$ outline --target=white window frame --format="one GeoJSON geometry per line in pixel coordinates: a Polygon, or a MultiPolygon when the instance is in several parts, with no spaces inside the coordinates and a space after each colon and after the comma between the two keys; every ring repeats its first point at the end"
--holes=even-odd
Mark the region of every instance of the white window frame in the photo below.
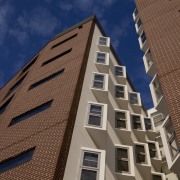
{"type": "Polygon", "coordinates": [[[109,37],[99,36],[98,41],[98,45],[101,46],[110,47],[110,38],[109,37]],[[100,44],[100,38],[102,38],[106,39],[106,44],[104,45],[105,44],[100,44]]]}
{"type": "Polygon", "coordinates": [[[123,66],[115,66],[114,68],[114,72],[115,76],[120,77],[125,77],[125,67],[123,66]],[[117,75],[116,72],[117,67],[118,68],[122,68],[122,75],[117,75]]]}
{"type": "Polygon", "coordinates": [[[132,105],[138,106],[136,105],[141,106],[141,102],[140,93],[134,92],[129,91],[129,103],[132,105]],[[135,103],[131,103],[131,94],[136,94],[137,96],[137,101],[139,102],[135,103]]]}
{"type": "Polygon", "coordinates": [[[153,121],[151,117],[144,117],[146,116],[143,117],[145,129],[146,131],[154,131],[154,125],[153,121]],[[146,127],[145,119],[149,119],[151,124],[151,129],[149,129],[147,130],[146,127]]]}
{"type": "Polygon", "coordinates": [[[132,128],[134,130],[142,131],[145,131],[145,127],[144,123],[142,119],[142,115],[133,113],[130,114],[131,118],[131,122],[132,128]],[[140,117],[141,129],[135,129],[134,127],[133,116],[137,116],[140,117]]]}
{"type": "Polygon", "coordinates": [[[127,99],[126,94],[126,86],[119,84],[115,84],[115,98],[122,99],[127,99]],[[116,93],[123,93],[124,95],[124,97],[118,97],[117,98],[116,93]],[[120,91],[117,91],[117,87],[122,87],[123,89],[123,91],[119,90],[120,91]]]}
{"type": "Polygon", "coordinates": [[[155,144],[156,151],[157,157],[155,157],[151,158],[150,154],[150,150],[149,153],[149,155],[151,159],[155,159],[162,160],[162,159],[159,147],[159,143],[155,141],[146,140],[146,141],[148,144],[148,150],[149,148],[149,143],[151,143],[155,144]]]}
{"type": "Polygon", "coordinates": [[[104,90],[105,89],[106,75],[102,73],[93,73],[92,84],[92,88],[100,90],[104,90]],[[95,81],[100,82],[104,83],[103,84],[103,87],[101,88],[94,87],[94,83],[95,81]],[[95,80],[95,75],[98,75],[103,76],[103,81],[95,80]]]}
{"type": "Polygon", "coordinates": [[[166,177],[164,173],[154,172],[152,172],[152,180],[153,180],[153,175],[156,175],[161,176],[162,180],[166,180],[166,177]]]}
{"type": "Polygon", "coordinates": [[[97,178],[95,179],[100,180],[105,178],[105,150],[94,149],[85,147],[82,147],[81,150],[80,168],[79,169],[79,177],[78,179],[80,180],[81,176],[82,169],[96,171],[97,173],[97,178]],[[96,169],[95,167],[83,166],[84,151],[85,152],[86,152],[98,154],[98,166],[96,169]]]}
{"type": "Polygon", "coordinates": [[[96,51],[95,60],[95,62],[96,64],[107,65],[109,64],[109,53],[100,51],[96,51]],[[103,62],[99,62],[97,61],[98,57],[98,54],[105,54],[104,64],[103,62]]]}
{"type": "Polygon", "coordinates": [[[126,111],[115,110],[115,128],[118,129],[126,129],[127,131],[128,127],[128,115],[126,111]],[[122,121],[124,121],[126,125],[126,128],[120,127],[117,126],[117,120],[122,121]],[[119,111],[119,113],[124,113],[125,115],[125,119],[119,120],[121,119],[118,119],[116,115],[119,111]]]}

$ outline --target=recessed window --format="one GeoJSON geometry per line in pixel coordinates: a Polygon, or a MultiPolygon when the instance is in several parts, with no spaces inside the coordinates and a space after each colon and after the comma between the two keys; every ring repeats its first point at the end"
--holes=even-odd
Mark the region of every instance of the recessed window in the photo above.
{"type": "Polygon", "coordinates": [[[159,101],[163,95],[162,89],[159,81],[158,77],[156,77],[153,82],[154,91],[157,103],[158,101],[159,103],[159,101]]]}
{"type": "Polygon", "coordinates": [[[141,116],[136,115],[132,115],[131,117],[132,119],[133,129],[142,130],[141,117],[141,116]]]}
{"type": "Polygon", "coordinates": [[[130,173],[129,164],[128,149],[126,148],[118,148],[120,147],[116,148],[116,172],[125,173],[123,172],[127,173],[130,173]]]}
{"type": "Polygon", "coordinates": [[[144,44],[146,40],[146,36],[144,30],[140,36],[142,43],[143,44],[144,44]]]}
{"type": "Polygon", "coordinates": [[[0,108],[0,114],[2,114],[4,112],[11,101],[14,95],[6,101],[0,108]]]}
{"type": "Polygon", "coordinates": [[[123,69],[124,68],[120,66],[116,66],[115,69],[115,75],[118,76],[124,76],[123,69]]]}
{"type": "Polygon", "coordinates": [[[142,24],[140,18],[139,18],[137,22],[138,29],[139,27],[140,29],[140,27],[142,24]]]}
{"type": "Polygon", "coordinates": [[[174,129],[171,119],[169,119],[165,125],[164,128],[166,136],[167,142],[171,155],[172,159],[174,159],[180,151],[180,145],[179,147],[178,142],[176,134],[174,130],[174,129]]]}
{"type": "Polygon", "coordinates": [[[35,146],[34,148],[32,148],[14,157],[14,156],[1,162],[0,163],[0,173],[2,173],[9,170],[14,168],[18,166],[26,163],[32,159],[33,154],[35,150],[35,146]]]}
{"type": "Polygon", "coordinates": [[[157,144],[153,143],[148,142],[149,151],[151,159],[152,158],[157,158],[157,154],[156,145],[157,144]]]}
{"type": "Polygon", "coordinates": [[[99,45],[106,46],[107,44],[107,38],[105,37],[100,37],[99,40],[99,45]]]}
{"type": "Polygon", "coordinates": [[[93,88],[102,89],[104,89],[104,82],[105,76],[101,74],[94,74],[93,81],[93,88]]]}
{"type": "Polygon", "coordinates": [[[153,176],[153,180],[162,180],[162,176],[160,175],[151,175],[153,176]]]}
{"type": "Polygon", "coordinates": [[[115,97],[118,98],[125,98],[125,87],[124,86],[116,85],[115,88],[115,97]]]}
{"type": "Polygon", "coordinates": [[[103,115],[103,107],[104,106],[95,104],[91,104],[89,105],[88,120],[88,125],[93,126],[101,127],[103,115]]]}
{"type": "Polygon", "coordinates": [[[54,45],[53,45],[51,49],[52,49],[70,40],[76,37],[77,35],[77,33],[73,35],[58,43],[54,45]]]}
{"type": "Polygon", "coordinates": [[[126,113],[125,112],[117,111],[115,113],[115,127],[120,129],[123,128],[121,129],[126,129],[126,126],[127,122],[126,124],[127,120],[126,113]]]}
{"type": "Polygon", "coordinates": [[[145,128],[147,130],[152,130],[152,126],[151,119],[149,118],[144,118],[145,128]]]}
{"type": "Polygon", "coordinates": [[[146,160],[146,156],[145,149],[144,145],[135,145],[135,151],[136,159],[136,163],[144,163],[142,164],[147,163],[146,160]]]}
{"type": "Polygon", "coordinates": [[[138,98],[138,94],[136,93],[129,93],[130,99],[130,103],[135,105],[139,104],[138,98]]]}
{"type": "Polygon", "coordinates": [[[24,68],[19,76],[20,76],[25,72],[35,63],[39,56],[40,55],[37,56],[24,68]]]}
{"type": "Polygon", "coordinates": [[[102,53],[98,52],[97,55],[96,62],[98,63],[105,64],[106,62],[106,53],[102,53]]]}
{"type": "Polygon", "coordinates": [[[134,12],[135,18],[137,16],[138,12],[138,10],[136,8],[134,12]]]}
{"type": "Polygon", "coordinates": [[[98,179],[99,169],[99,165],[100,153],[88,151],[83,151],[83,155],[81,165],[81,169],[80,180],[96,180],[98,179]]]}
{"type": "Polygon", "coordinates": [[[66,51],[48,60],[43,63],[42,66],[46,65],[56,60],[60,60],[58,59],[66,55],[72,51],[72,47],[71,49],[69,49],[66,51]]]}
{"type": "Polygon", "coordinates": [[[51,100],[41,105],[36,107],[36,108],[30,110],[12,119],[11,123],[8,125],[10,126],[14,125],[29,118],[38,114],[41,113],[41,112],[46,110],[50,108],[52,104],[52,101],[54,100],[51,100]]]}
{"type": "Polygon", "coordinates": [[[64,69],[63,69],[59,71],[41,80],[35,83],[30,86],[29,90],[41,85],[47,82],[48,81],[49,81],[61,75],[62,73],[63,75],[64,69]]]}
{"type": "Polygon", "coordinates": [[[21,85],[28,73],[27,73],[15,84],[13,85],[15,86],[12,86],[5,97],[5,98],[11,94],[21,85]]]}

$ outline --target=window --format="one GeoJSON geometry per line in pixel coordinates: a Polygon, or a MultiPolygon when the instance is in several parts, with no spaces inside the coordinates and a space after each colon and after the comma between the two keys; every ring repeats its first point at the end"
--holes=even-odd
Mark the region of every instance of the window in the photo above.
{"type": "Polygon", "coordinates": [[[93,84],[93,88],[102,89],[104,89],[104,79],[105,79],[104,75],[100,74],[94,74],[93,84]]]}
{"type": "Polygon", "coordinates": [[[123,172],[127,173],[130,173],[129,164],[128,149],[126,148],[118,148],[120,147],[116,148],[116,172],[125,173],[123,172]]]}
{"type": "Polygon", "coordinates": [[[125,112],[116,111],[115,114],[115,126],[116,128],[120,128],[121,130],[121,128],[126,129],[126,123],[127,119],[126,114],[125,112]]]}
{"type": "Polygon", "coordinates": [[[177,140],[176,134],[174,130],[173,124],[172,123],[170,118],[166,124],[165,124],[164,128],[166,136],[167,142],[171,155],[172,159],[174,159],[180,151],[180,147],[177,140]]]}
{"type": "Polygon", "coordinates": [[[157,103],[158,101],[159,103],[159,101],[163,95],[163,93],[161,88],[160,83],[157,77],[156,77],[154,81],[153,82],[154,91],[157,103]]]}
{"type": "Polygon", "coordinates": [[[153,175],[153,180],[162,180],[162,176],[160,175],[153,175]]]}
{"type": "Polygon", "coordinates": [[[141,116],[136,115],[132,115],[132,119],[133,129],[142,130],[141,120],[141,116]]]}
{"type": "Polygon", "coordinates": [[[106,46],[107,44],[107,38],[105,37],[100,37],[99,40],[99,45],[106,46]]]}
{"type": "Polygon", "coordinates": [[[138,94],[136,93],[129,93],[130,97],[130,103],[135,105],[138,104],[139,104],[138,99],[138,94]]]}
{"type": "Polygon", "coordinates": [[[26,77],[28,73],[27,73],[13,86],[12,86],[5,97],[5,98],[15,91],[22,83],[25,78],[26,77]]]}
{"type": "Polygon", "coordinates": [[[66,51],[48,60],[43,63],[42,66],[46,65],[54,61],[67,54],[71,52],[72,51],[72,47],[71,49],[69,49],[66,51]]]}
{"type": "Polygon", "coordinates": [[[35,148],[36,147],[32,148],[14,157],[12,157],[1,162],[0,163],[0,173],[2,173],[16,167],[25,163],[26,163],[31,160],[35,149],[35,148]]]}
{"type": "Polygon", "coordinates": [[[144,118],[145,128],[147,130],[152,130],[152,126],[151,119],[149,118],[144,118]]]}
{"type": "Polygon", "coordinates": [[[142,24],[140,18],[139,18],[137,22],[137,26],[139,29],[142,24]]]}
{"type": "Polygon", "coordinates": [[[103,107],[104,106],[95,104],[91,104],[89,105],[88,120],[88,125],[101,127],[103,114],[103,107]]]}
{"type": "Polygon", "coordinates": [[[123,67],[119,66],[116,66],[115,69],[115,75],[118,76],[123,76],[124,72],[123,74],[123,67]]]}
{"type": "Polygon", "coordinates": [[[102,53],[98,52],[97,55],[96,62],[98,63],[105,64],[106,62],[106,53],[102,53]]]}
{"type": "Polygon", "coordinates": [[[135,16],[137,16],[138,12],[138,10],[136,8],[134,12],[135,16]]]}
{"type": "Polygon", "coordinates": [[[144,30],[141,35],[140,35],[142,43],[143,45],[146,40],[146,36],[144,30]]]}
{"type": "Polygon", "coordinates": [[[148,143],[150,156],[152,158],[157,158],[157,154],[156,145],[155,143],[149,143],[151,142],[148,143]]]}
{"type": "Polygon", "coordinates": [[[124,93],[125,89],[124,91],[125,87],[124,86],[120,86],[119,85],[115,86],[115,97],[118,98],[125,98],[125,91],[124,93]]]}
{"type": "Polygon", "coordinates": [[[136,159],[136,163],[146,163],[146,156],[145,149],[144,145],[135,145],[135,149],[136,159]]]}
{"type": "Polygon", "coordinates": [[[41,85],[47,82],[48,81],[49,81],[57,77],[63,73],[64,71],[64,69],[63,69],[59,71],[41,80],[35,83],[30,86],[29,90],[41,85]]]}
{"type": "Polygon", "coordinates": [[[81,165],[81,171],[80,180],[97,180],[98,178],[99,171],[99,167],[100,153],[88,151],[83,151],[83,155],[81,165]]]}
{"type": "Polygon", "coordinates": [[[31,117],[42,112],[43,111],[44,111],[50,108],[53,100],[51,100],[39,106],[37,106],[37,107],[22,114],[12,119],[11,123],[8,125],[10,126],[14,125],[31,117]]]}
{"type": "Polygon", "coordinates": [[[40,55],[37,56],[24,68],[19,76],[20,76],[25,72],[35,63],[39,56],[40,55]]]}
{"type": "Polygon", "coordinates": [[[6,101],[0,108],[0,114],[2,114],[6,109],[9,104],[14,96],[14,95],[6,101]]]}
{"type": "Polygon", "coordinates": [[[76,37],[77,35],[77,33],[73,35],[58,43],[54,45],[53,45],[51,49],[52,49],[70,40],[76,37]]]}

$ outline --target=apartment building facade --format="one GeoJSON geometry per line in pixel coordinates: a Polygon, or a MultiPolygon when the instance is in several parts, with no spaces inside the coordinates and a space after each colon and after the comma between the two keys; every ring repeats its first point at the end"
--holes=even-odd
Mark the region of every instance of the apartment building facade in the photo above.
{"type": "Polygon", "coordinates": [[[96,17],[91,17],[57,35],[54,39],[44,46],[40,52],[5,85],[0,91],[0,133],[1,137],[0,150],[0,179],[12,179],[83,180],[116,180],[120,179],[127,180],[135,179],[142,180],[165,180],[165,174],[161,172],[162,162],[162,158],[158,142],[156,139],[156,131],[153,119],[148,114],[141,102],[141,96],[135,89],[126,72],[126,68],[121,63],[110,42],[110,38],[106,36],[96,17]]]}
{"type": "Polygon", "coordinates": [[[180,14],[180,1],[176,0],[170,1],[166,1],[158,0],[154,1],[140,0],[135,0],[136,8],[133,14],[133,18],[135,22],[136,31],[139,35],[139,39],[140,48],[144,53],[143,59],[145,67],[147,74],[151,76],[152,80],[150,84],[150,89],[154,105],[154,109],[149,111],[150,113],[149,115],[155,116],[155,122],[157,122],[157,127],[160,137],[162,140],[165,162],[167,162],[168,167],[169,171],[168,175],[171,171],[175,173],[180,177],[180,125],[179,121],[180,107],[179,108],[180,100],[180,92],[179,94],[180,82],[179,78],[180,72],[179,70],[180,66],[180,20],[179,12],[180,14]]]}

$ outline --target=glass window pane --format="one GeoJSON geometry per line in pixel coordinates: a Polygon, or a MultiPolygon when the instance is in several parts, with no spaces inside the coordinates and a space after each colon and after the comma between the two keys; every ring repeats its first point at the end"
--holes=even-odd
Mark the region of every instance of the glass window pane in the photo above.
{"type": "Polygon", "coordinates": [[[101,125],[101,117],[100,116],[90,115],[89,116],[88,124],[90,125],[99,126],[101,125]]]}
{"type": "Polygon", "coordinates": [[[130,96],[130,103],[133,104],[138,104],[138,98],[137,94],[131,93],[130,96]]]}
{"type": "Polygon", "coordinates": [[[116,123],[116,128],[126,128],[126,121],[122,120],[117,120],[116,123]]]}
{"type": "Polygon", "coordinates": [[[128,161],[118,160],[117,161],[117,171],[120,172],[129,172],[128,161]]]}
{"type": "Polygon", "coordinates": [[[123,76],[123,68],[121,67],[115,67],[115,75],[119,76],[123,76]]]}
{"type": "Polygon", "coordinates": [[[107,45],[107,38],[101,37],[100,37],[99,41],[99,45],[107,45]]]}
{"type": "Polygon", "coordinates": [[[152,120],[148,118],[144,118],[145,126],[146,130],[151,130],[152,128],[151,121],[152,120]]]}
{"type": "Polygon", "coordinates": [[[128,150],[123,148],[117,148],[117,158],[121,158],[119,159],[126,158],[127,160],[128,156],[128,150]]]}
{"type": "Polygon", "coordinates": [[[94,81],[93,86],[94,87],[99,89],[103,89],[103,82],[100,82],[94,81]]]}
{"type": "Polygon", "coordinates": [[[153,180],[162,180],[162,177],[159,175],[153,175],[153,180]]]}
{"type": "Polygon", "coordinates": [[[84,169],[82,169],[81,174],[81,180],[97,180],[97,171],[90,170],[84,169]]]}
{"type": "Polygon", "coordinates": [[[85,152],[84,151],[83,165],[84,166],[92,167],[96,167],[97,169],[98,165],[98,154],[97,153],[85,152]]]}
{"type": "Polygon", "coordinates": [[[104,79],[104,75],[95,74],[94,76],[94,80],[97,81],[102,81],[103,83],[104,79]]]}
{"type": "Polygon", "coordinates": [[[98,105],[95,105],[91,104],[90,107],[90,113],[99,114],[103,113],[102,112],[102,106],[98,105]]]}

